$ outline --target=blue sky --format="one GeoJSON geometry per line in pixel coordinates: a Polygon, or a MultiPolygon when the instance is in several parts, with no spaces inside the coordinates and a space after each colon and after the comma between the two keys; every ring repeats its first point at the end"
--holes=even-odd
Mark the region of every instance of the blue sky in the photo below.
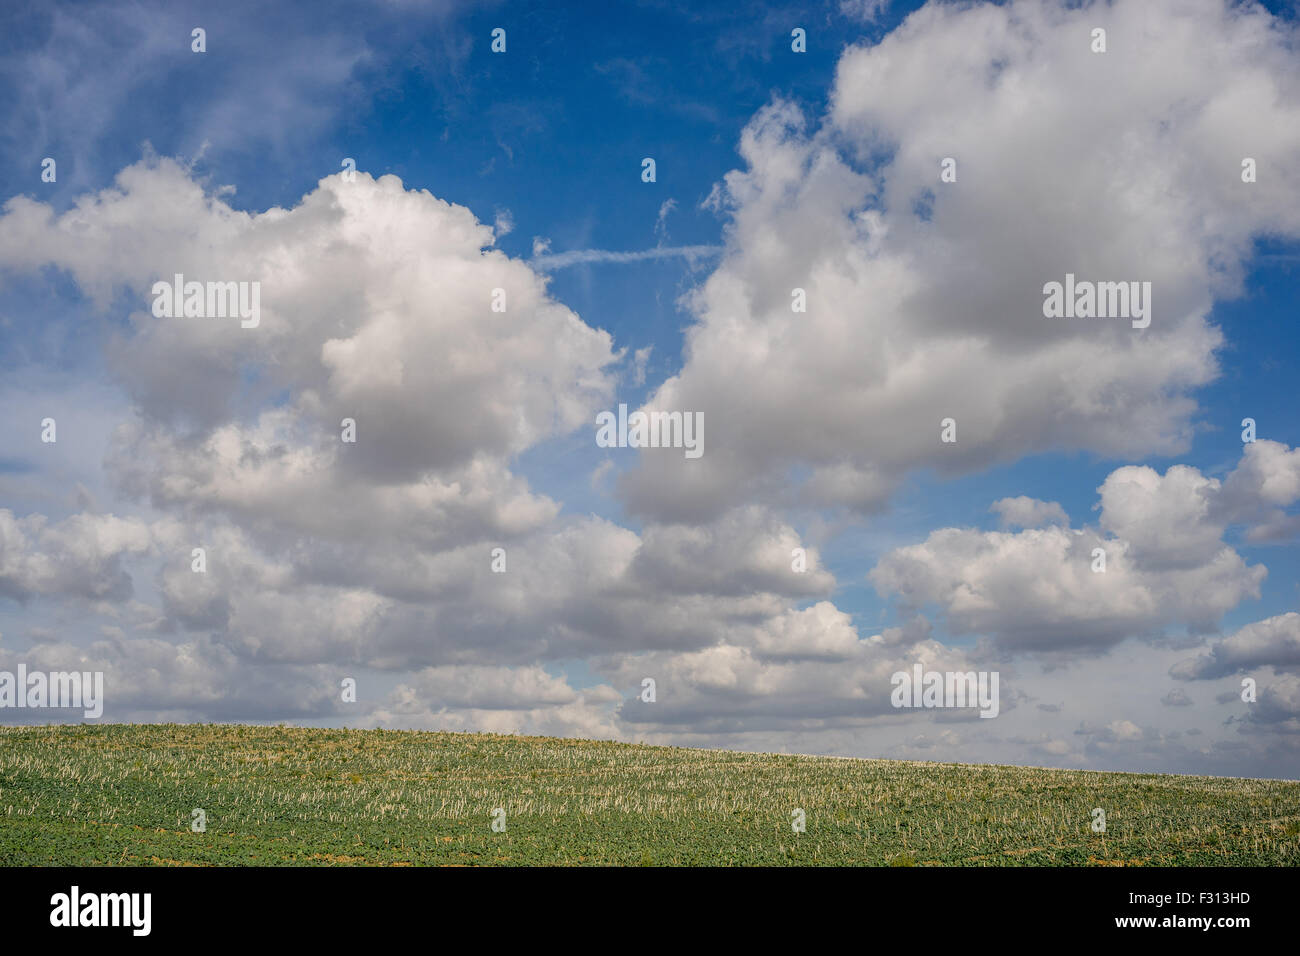
{"type": "MultiPolygon", "coordinates": [[[[1261,535],[1256,514],[1226,522],[1221,541],[1248,565],[1265,565],[1258,592],[1218,604],[1209,631],[1160,615],[1121,635],[1044,659],[1012,652],[1014,626],[954,626],[955,607],[910,580],[891,590],[870,574],[882,564],[903,569],[904,550],[940,529],[998,533],[997,500],[1020,496],[1060,503],[1075,529],[1098,525],[1098,488],[1124,466],[1191,467],[1224,483],[1242,461],[1241,419],[1258,422],[1258,438],[1300,447],[1294,378],[1299,350],[1294,173],[1282,173],[1286,140],[1261,160],[1272,208],[1231,220],[1227,252],[1207,226],[1206,237],[1188,237],[1188,258],[1206,266],[1150,266],[1191,301],[1199,280],[1213,306],[1195,322],[1222,332],[1219,348],[1200,348],[1199,332],[1169,339],[1168,354],[1188,355],[1186,363],[1152,372],[1160,397],[1144,396],[1131,370],[1035,418],[1030,368],[1009,364],[986,454],[941,470],[933,451],[872,458],[873,426],[831,425],[821,438],[817,416],[792,410],[789,443],[770,439],[755,425],[729,427],[725,411],[764,406],[762,392],[816,388],[808,363],[836,352],[833,339],[802,355],[786,330],[787,361],[773,360],[771,382],[727,370],[726,324],[733,318],[718,298],[701,303],[709,283],[738,282],[750,294],[739,310],[758,341],[777,321],[760,316],[760,286],[801,248],[833,274],[845,260],[815,225],[781,217],[783,149],[803,157],[793,175],[829,197],[843,180],[817,178],[818,155],[875,186],[844,198],[844,209],[882,216],[888,227],[871,257],[898,255],[909,281],[948,297],[953,263],[926,250],[979,256],[969,230],[979,199],[968,210],[939,194],[931,239],[903,212],[914,175],[903,167],[943,124],[944,97],[966,93],[947,71],[965,55],[1011,64],[1028,78],[1043,68],[1040,51],[1092,20],[1111,24],[1111,62],[1139,71],[1169,55],[1170,89],[1179,89],[1170,49],[1135,51],[1125,46],[1137,5],[1013,4],[999,12],[900,2],[770,4],[704,11],[668,1],[618,4],[13,4],[0,14],[0,164],[7,170],[1,201],[23,197],[66,219],[78,217],[77,203],[112,187],[123,169],[172,161],[216,203],[255,218],[273,207],[292,211],[344,160],[372,178],[398,176],[406,192],[423,190],[496,228],[493,246],[547,279],[546,294],[592,329],[607,332],[612,360],[585,373],[607,376],[599,409],[679,398],[702,401],[736,489],[727,509],[701,504],[687,514],[694,486],[675,470],[654,473],[628,449],[599,449],[589,427],[553,427],[547,434],[491,448],[495,467],[557,512],[526,546],[546,554],[596,515],[612,542],[627,531],[643,542],[695,528],[711,545],[735,555],[727,518],[786,528],[818,552],[826,583],[782,593],[754,585],[746,556],[737,557],[702,610],[676,590],[657,599],[698,624],[661,643],[619,628],[645,611],[588,601],[577,583],[564,619],[537,615],[538,645],[523,647],[528,613],[512,619],[497,643],[475,632],[432,655],[405,653],[415,638],[392,635],[388,628],[441,628],[430,623],[392,624],[446,612],[435,593],[418,600],[389,579],[358,585],[384,606],[371,651],[307,643],[267,663],[267,636],[237,633],[235,618],[216,626],[185,604],[162,572],[172,521],[256,537],[258,559],[287,561],[305,589],[302,601],[339,582],[301,557],[347,548],[347,536],[277,529],[255,504],[212,494],[168,501],[139,492],[124,471],[113,429],[128,420],[152,427],[186,373],[162,382],[168,357],[156,337],[145,339],[131,315],[148,307],[129,265],[115,272],[90,262],[97,252],[64,253],[10,204],[0,226],[0,367],[8,406],[0,456],[0,502],[39,550],[34,514],[55,522],[109,512],[150,526],[151,545],[102,556],[131,585],[88,596],[12,575],[0,604],[0,650],[50,661],[85,646],[109,626],[128,684],[132,655],[120,649],[148,639],[242,661],[234,674],[213,674],[195,699],[214,701],[265,664],[265,679],[305,689],[279,712],[271,701],[240,708],[133,691],[116,719],[286,719],[622,735],[691,744],[1123,768],[1296,775],[1298,716],[1285,711],[1251,733],[1207,688],[1205,711],[1179,705],[1131,713],[1086,704],[1117,673],[1131,650],[1165,693],[1170,667],[1255,623],[1280,619],[1300,604],[1300,552],[1294,534],[1261,535]],[[848,617],[859,641],[919,616],[933,628],[929,639],[1019,676],[1024,715],[1074,667],[1080,705],[1048,739],[1032,739],[1033,723],[995,736],[943,738],[946,726],[865,713],[859,722],[809,712],[802,697],[817,674],[790,676],[803,690],[768,700],[790,723],[709,711],[707,651],[744,646],[738,631],[829,604],[848,617]],[[630,714],[637,666],[691,684],[681,709],[660,721],[630,714]],[[340,666],[370,675],[373,698],[362,714],[339,710],[319,688],[340,666]],[[844,504],[807,490],[841,464],[887,489],[844,504]],[[558,681],[538,701],[496,706],[447,687],[558,681]],[[41,448],[31,422],[53,409],[62,437],[58,449],[41,448]],[[764,259],[768,232],[808,230],[776,259],[764,259]],[[1132,399],[1131,422],[1081,407],[1132,399]],[[930,75],[938,87],[933,99],[916,94],[915,127],[904,104],[930,75]],[[751,156],[737,150],[745,131],[770,131],[751,156]],[[41,159],[58,159],[58,182],[40,181],[41,159]],[[207,53],[191,53],[189,30],[207,30],[207,53]],[[807,53],[791,52],[790,30],[807,30],[807,53]],[[1220,736],[1210,748],[1186,743],[1188,731],[1220,736]],[[507,29],[507,52],[490,51],[491,30],[507,29]],[[1226,254],[1240,273],[1219,281],[1215,270],[1226,254]],[[641,181],[641,158],[655,158],[657,181],[641,181]],[[111,289],[97,299],[92,281],[108,274],[111,289]],[[727,605],[738,592],[756,604],[742,611],[727,605]],[[693,357],[689,329],[707,332],[693,357]],[[779,106],[779,133],[761,119],[779,106]],[[590,262],[546,258],[585,251],[590,262]]],[[[1145,164],[1164,154],[1120,155],[1123,133],[1156,115],[1186,136],[1166,144],[1179,157],[1225,144],[1204,134],[1222,123],[1210,84],[1187,93],[1205,124],[1180,124],[1177,97],[1105,115],[1116,140],[1081,152],[1081,175],[1128,170],[1134,197],[1197,191],[1197,182],[1143,179],[1145,164]]],[[[315,393],[286,370],[290,354],[242,359],[227,423],[250,434],[270,408],[307,412],[315,393]]],[[[1215,199],[1171,209],[1162,199],[1150,220],[1150,237],[1132,239],[1129,222],[1081,217],[1103,239],[1079,249],[1106,262],[1104,246],[1115,236],[1116,254],[1225,214],[1215,199]]],[[[1250,31],[1219,3],[1195,3],[1201,33],[1228,22],[1216,79],[1225,90],[1250,71],[1250,31]]],[[[907,328],[844,344],[847,366],[861,357],[863,377],[907,328]]],[[[987,244],[1032,251],[1035,231],[1017,232],[1018,205],[990,227],[987,244]]],[[[1247,8],[1255,22],[1294,39],[1295,10],[1288,3],[1247,8]]],[[[1294,661],[1259,659],[1261,681],[1276,678],[1279,699],[1293,693],[1294,661]]],[[[1244,131],[1266,130],[1295,115],[1284,101],[1261,107],[1244,131]]],[[[835,314],[869,325],[876,302],[832,300],[835,314]]],[[[996,148],[1007,129],[990,113],[987,132],[958,159],[996,148]]],[[[579,391],[582,375],[538,368],[530,380],[579,391]]],[[[993,322],[1015,277],[987,271],[993,322]]],[[[1263,68],[1283,91],[1296,79],[1272,47],[1263,68]]],[[[152,180],[129,195],[157,214],[159,199],[174,195],[152,180]]],[[[1063,232],[1072,190],[1088,188],[1063,170],[1057,188],[1063,232]]],[[[917,325],[961,323],[960,296],[917,325]]],[[[443,344],[404,357],[437,376],[443,344]]],[[[1009,357],[1039,347],[999,332],[990,336],[1009,357]]],[[[1087,102],[1079,82],[1062,80],[1059,102],[1087,102]]],[[[199,246],[223,241],[200,219],[192,231],[199,246]]],[[[451,613],[451,621],[495,620],[495,609],[451,613]]],[[[204,437],[199,431],[170,436],[167,454],[204,437]]],[[[1004,367],[992,358],[980,372],[992,387],[1004,367]]],[[[452,552],[415,550],[411,560],[439,561],[452,552]]],[[[735,653],[762,664],[762,642],[735,653]]],[[[901,287],[879,280],[880,304],[901,287]]],[[[423,302],[438,315],[440,287],[423,302]]],[[[745,714],[764,710],[756,690],[745,714]]],[[[422,262],[418,239],[403,248],[422,262]]],[[[1011,113],[1016,99],[989,99],[1011,113]]]]}

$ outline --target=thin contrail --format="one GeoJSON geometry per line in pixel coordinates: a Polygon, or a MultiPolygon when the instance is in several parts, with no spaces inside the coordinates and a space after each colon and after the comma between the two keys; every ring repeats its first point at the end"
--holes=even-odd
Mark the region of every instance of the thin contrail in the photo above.
{"type": "Polygon", "coordinates": [[[682,256],[692,260],[720,254],[724,247],[707,245],[660,247],[636,251],[615,251],[595,249],[578,250],[537,256],[528,261],[533,268],[544,270],[553,270],[578,264],[608,262],[622,263],[682,256]]]}

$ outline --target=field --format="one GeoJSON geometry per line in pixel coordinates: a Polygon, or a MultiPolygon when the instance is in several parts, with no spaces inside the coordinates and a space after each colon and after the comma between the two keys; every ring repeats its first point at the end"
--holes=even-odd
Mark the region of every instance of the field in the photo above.
{"type": "Polygon", "coordinates": [[[1300,862],[1300,783],[1292,782],[750,754],[533,737],[221,725],[0,727],[0,865],[65,865],[577,865],[1295,865],[1300,862]],[[1094,807],[1106,811],[1105,833],[1092,832],[1094,807]],[[804,810],[805,832],[792,829],[794,809],[804,810]],[[491,829],[495,809],[504,809],[504,832],[491,829]],[[195,810],[203,810],[205,832],[194,832],[195,810]]]}

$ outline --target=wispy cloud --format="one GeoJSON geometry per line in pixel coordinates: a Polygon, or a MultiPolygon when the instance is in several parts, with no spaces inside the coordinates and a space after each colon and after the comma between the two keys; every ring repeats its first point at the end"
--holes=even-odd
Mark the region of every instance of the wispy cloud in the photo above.
{"type": "Polygon", "coordinates": [[[665,241],[668,237],[666,224],[667,216],[675,209],[677,204],[675,199],[669,198],[660,207],[654,228],[655,234],[659,237],[661,242],[665,241]]]}
{"type": "Polygon", "coordinates": [[[840,10],[843,15],[866,23],[874,23],[884,12],[890,0],[841,0],[840,10]]]}
{"type": "Polygon", "coordinates": [[[594,249],[576,250],[554,254],[535,256],[528,262],[533,268],[550,271],[575,265],[607,262],[625,263],[676,257],[684,257],[691,261],[716,256],[723,251],[723,246],[705,245],[691,245],[689,246],[661,247],[632,251],[618,251],[594,249]]]}

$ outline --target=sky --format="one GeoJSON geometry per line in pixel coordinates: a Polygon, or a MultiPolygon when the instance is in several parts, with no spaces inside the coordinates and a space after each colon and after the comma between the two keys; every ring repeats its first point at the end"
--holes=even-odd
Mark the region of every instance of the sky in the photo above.
{"type": "MultiPolygon", "coordinates": [[[[6,3],[0,17],[0,670],[103,672],[103,721],[251,722],[544,734],[756,751],[1263,777],[1300,778],[1300,339],[1295,312],[1300,243],[1300,41],[1294,4],[1161,0],[706,5],[660,1],[554,4],[394,0],[369,3],[6,3]],[[597,416],[623,406],[699,418],[703,452],[602,445],[597,416]],[[895,706],[896,673],[998,674],[999,709],[895,706]],[[1045,287],[1066,277],[1149,288],[1149,316],[1048,316],[1045,287]],[[258,318],[168,314],[154,285],[179,274],[199,283],[257,283],[258,318]]],[[[80,722],[79,709],[3,708],[3,723],[80,722]]]]}

